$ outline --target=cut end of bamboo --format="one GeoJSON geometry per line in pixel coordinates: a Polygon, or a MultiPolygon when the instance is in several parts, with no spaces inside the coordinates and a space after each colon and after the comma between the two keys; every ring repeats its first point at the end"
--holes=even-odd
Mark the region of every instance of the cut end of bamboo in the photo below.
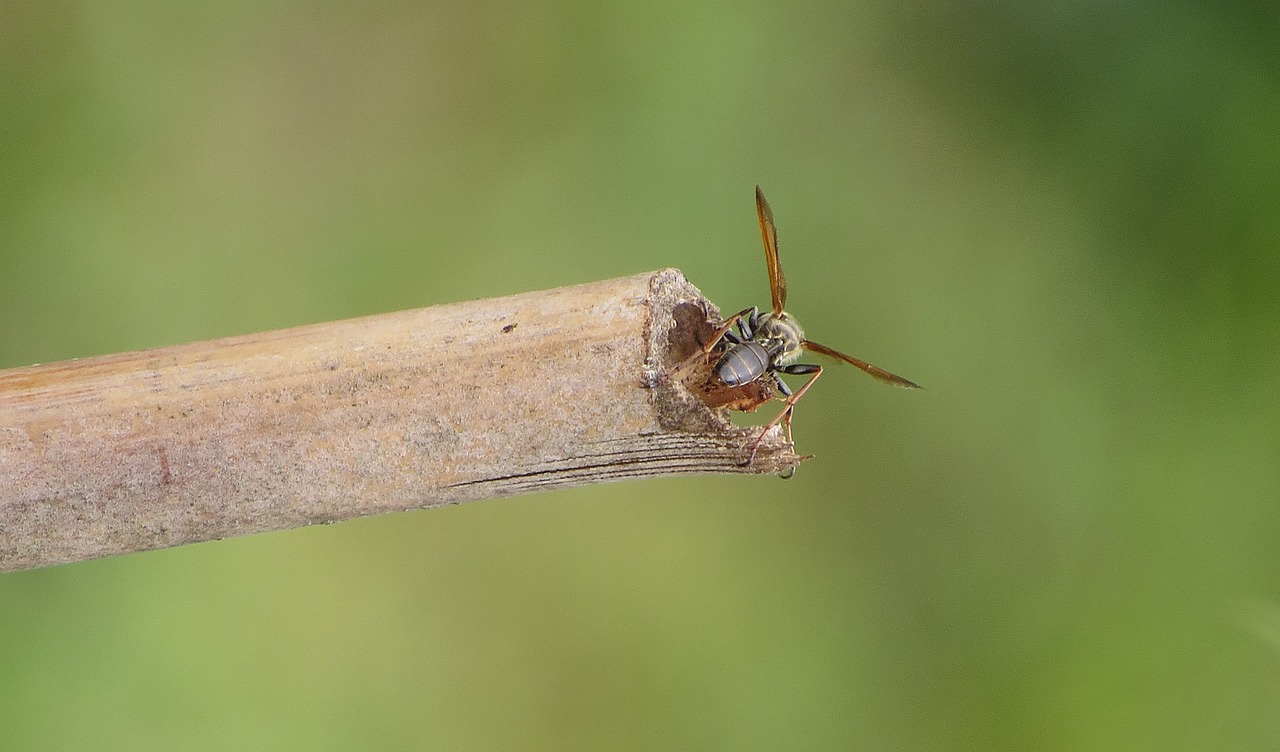
{"type": "Polygon", "coordinates": [[[725,467],[721,471],[766,474],[790,473],[804,460],[783,437],[781,428],[775,425],[761,440],[754,459],[748,464],[751,445],[759,438],[759,428],[735,427],[730,418],[730,410],[753,411],[775,397],[770,381],[764,379],[736,388],[725,387],[713,376],[711,359],[699,359],[678,378],[666,378],[674,369],[700,351],[714,334],[721,320],[719,309],[712,303],[676,269],[666,269],[652,275],[650,307],[653,312],[642,383],[652,388],[657,419],[664,431],[690,434],[723,443],[728,451],[737,453],[732,471],[725,467]]]}

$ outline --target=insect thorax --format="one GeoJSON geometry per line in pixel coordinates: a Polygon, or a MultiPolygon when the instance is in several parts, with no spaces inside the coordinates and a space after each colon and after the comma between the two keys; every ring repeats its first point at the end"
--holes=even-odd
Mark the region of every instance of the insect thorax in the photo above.
{"type": "Polygon", "coordinates": [[[753,341],[758,342],[772,353],[776,353],[773,358],[773,366],[780,366],[792,364],[800,358],[803,350],[804,333],[797,321],[785,312],[778,314],[766,313],[761,316],[752,337],[753,341]]]}

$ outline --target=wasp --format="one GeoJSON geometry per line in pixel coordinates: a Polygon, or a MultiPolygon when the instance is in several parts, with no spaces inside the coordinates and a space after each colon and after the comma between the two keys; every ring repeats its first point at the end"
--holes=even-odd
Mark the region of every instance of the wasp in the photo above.
{"type": "Polygon", "coordinates": [[[772,310],[761,314],[757,306],[745,308],[722,322],[702,350],[675,369],[680,370],[699,357],[709,358],[719,347],[722,351],[712,371],[712,378],[727,387],[740,387],[769,378],[785,401],[783,409],[762,431],[751,447],[745,465],[751,464],[765,435],[779,422],[783,423],[788,442],[792,444],[791,426],[795,405],[823,373],[822,365],[799,363],[805,350],[851,364],[880,381],[905,388],[918,389],[918,384],[884,369],[807,339],[799,323],[784,310],[787,296],[787,285],[779,260],[777,230],[772,210],[758,185],[755,192],[757,213],[764,246],[772,298],[772,310]],[[810,375],[808,381],[795,392],[782,380],[781,375],[810,375]]]}

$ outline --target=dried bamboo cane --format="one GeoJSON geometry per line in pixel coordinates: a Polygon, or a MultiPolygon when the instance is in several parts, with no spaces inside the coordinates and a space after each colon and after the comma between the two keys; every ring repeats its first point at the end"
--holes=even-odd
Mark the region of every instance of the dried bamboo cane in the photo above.
{"type": "Polygon", "coordinates": [[[753,406],[768,395],[730,395],[711,402],[657,376],[692,352],[718,313],[676,269],[496,299],[454,304],[176,346],[0,371],[0,570],[15,570],[403,510],[614,480],[691,473],[781,473],[801,461],[774,429],[749,467],[740,464],[759,429],[734,428],[719,406],[739,401],[753,406]]]}

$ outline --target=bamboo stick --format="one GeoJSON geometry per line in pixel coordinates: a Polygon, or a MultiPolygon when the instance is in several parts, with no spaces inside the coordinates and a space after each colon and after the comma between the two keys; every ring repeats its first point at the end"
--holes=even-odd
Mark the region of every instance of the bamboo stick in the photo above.
{"type": "Polygon", "coordinates": [[[0,371],[0,570],[22,569],[383,513],[611,480],[691,473],[780,473],[800,462],[775,428],[750,466],[741,465],[759,429],[734,428],[720,405],[755,407],[769,394],[698,395],[658,375],[693,352],[719,312],[675,269],[603,282],[181,345],[0,371]]]}

